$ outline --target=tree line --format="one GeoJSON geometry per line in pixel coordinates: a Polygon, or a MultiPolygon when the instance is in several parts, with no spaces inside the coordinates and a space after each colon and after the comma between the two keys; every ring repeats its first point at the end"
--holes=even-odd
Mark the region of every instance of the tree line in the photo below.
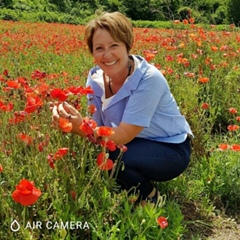
{"type": "Polygon", "coordinates": [[[93,15],[96,10],[107,11],[119,11],[125,14],[133,20],[165,21],[174,20],[183,20],[191,17],[195,19],[195,23],[212,24],[229,24],[233,23],[238,27],[240,24],[240,16],[239,12],[240,0],[194,0],[196,1],[188,0],[1,0],[0,4],[0,8],[16,11],[33,12],[56,12],[70,15],[78,18],[85,19],[93,15]]]}

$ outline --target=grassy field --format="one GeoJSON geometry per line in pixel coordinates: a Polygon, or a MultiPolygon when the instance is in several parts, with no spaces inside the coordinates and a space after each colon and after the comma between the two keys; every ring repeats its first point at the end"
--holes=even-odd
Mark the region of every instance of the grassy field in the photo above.
{"type": "Polygon", "coordinates": [[[117,239],[144,240],[211,239],[215,231],[220,231],[224,226],[234,228],[240,220],[239,204],[240,200],[240,30],[231,25],[224,31],[216,30],[214,26],[200,27],[188,22],[182,23],[176,22],[176,28],[166,29],[134,28],[135,41],[132,53],[142,55],[165,75],[182,112],[188,120],[195,136],[192,145],[192,153],[190,167],[180,177],[165,183],[159,183],[158,187],[163,197],[159,207],[133,208],[134,195],[128,196],[126,192],[119,192],[114,180],[96,164],[97,155],[107,149],[79,137],[58,131],[52,127],[49,103],[53,101],[69,101],[85,116],[90,116],[89,110],[86,106],[86,94],[85,83],[88,71],[95,64],[83,41],[84,26],[48,23],[31,23],[0,21],[0,135],[0,239],[47,239],[106,239],[113,240],[117,239]],[[178,24],[185,24],[184,30],[179,29],[178,24]]]}

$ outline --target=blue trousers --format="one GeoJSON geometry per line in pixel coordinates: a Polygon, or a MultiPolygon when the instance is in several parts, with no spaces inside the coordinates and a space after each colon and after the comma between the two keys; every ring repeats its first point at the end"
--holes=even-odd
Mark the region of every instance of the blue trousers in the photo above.
{"type": "MultiPolygon", "coordinates": [[[[186,169],[188,165],[190,160],[191,148],[190,139],[188,138],[182,143],[178,144],[166,143],[159,142],[141,138],[136,138],[127,144],[127,151],[123,155],[122,160],[124,163],[124,170],[120,169],[116,178],[119,185],[124,189],[128,190],[135,186],[140,193],[140,197],[144,199],[150,194],[153,189],[152,181],[162,182],[170,180],[178,176],[186,169]]],[[[110,153],[110,159],[115,160],[119,154],[119,150],[110,153]]]]}

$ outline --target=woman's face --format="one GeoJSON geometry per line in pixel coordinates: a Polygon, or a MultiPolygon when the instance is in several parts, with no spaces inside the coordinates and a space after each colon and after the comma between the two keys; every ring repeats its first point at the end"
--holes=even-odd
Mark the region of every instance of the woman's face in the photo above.
{"type": "Polygon", "coordinates": [[[98,28],[95,32],[93,36],[93,56],[96,64],[100,66],[100,67],[109,77],[114,78],[120,76],[126,71],[126,69],[128,61],[128,54],[127,49],[124,43],[114,40],[108,31],[105,29],[98,28]]]}

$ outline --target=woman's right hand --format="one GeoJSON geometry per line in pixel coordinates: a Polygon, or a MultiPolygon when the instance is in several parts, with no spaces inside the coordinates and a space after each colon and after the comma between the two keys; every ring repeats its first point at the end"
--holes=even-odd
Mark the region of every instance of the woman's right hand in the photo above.
{"type": "Polygon", "coordinates": [[[78,110],[76,109],[71,105],[66,102],[64,102],[57,105],[53,105],[52,110],[52,122],[54,127],[59,129],[59,118],[64,118],[69,120],[72,124],[72,128],[71,133],[82,135],[83,135],[82,131],[79,128],[82,122],[82,117],[78,110]]]}

